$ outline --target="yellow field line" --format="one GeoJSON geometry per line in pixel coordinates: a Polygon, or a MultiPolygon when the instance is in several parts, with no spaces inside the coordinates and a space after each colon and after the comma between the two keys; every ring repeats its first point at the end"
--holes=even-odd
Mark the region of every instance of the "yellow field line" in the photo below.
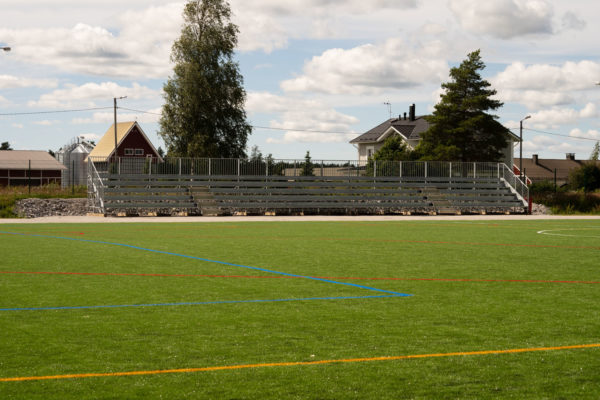
{"type": "Polygon", "coordinates": [[[268,363],[210,367],[144,371],[137,371],[106,373],[71,374],[63,375],[21,377],[5,378],[0,378],[0,382],[10,382],[65,379],[100,377],[113,377],[143,375],[204,372],[214,371],[272,367],[303,366],[342,363],[349,363],[398,360],[440,357],[465,356],[518,353],[563,350],[593,348],[600,348],[600,343],[598,344],[590,344],[566,346],[499,350],[478,351],[412,355],[346,359],[328,360],[301,362],[268,363]]]}

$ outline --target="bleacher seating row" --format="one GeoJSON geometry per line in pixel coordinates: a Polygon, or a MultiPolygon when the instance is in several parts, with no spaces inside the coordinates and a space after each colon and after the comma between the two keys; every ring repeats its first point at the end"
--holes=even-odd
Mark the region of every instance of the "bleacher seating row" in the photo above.
{"type": "Polygon", "coordinates": [[[239,212],[252,213],[292,213],[296,212],[319,213],[439,213],[524,212],[528,204],[521,199],[500,179],[492,177],[374,177],[359,176],[345,177],[241,176],[157,175],[131,174],[105,174],[102,178],[104,185],[104,205],[107,213],[135,213],[140,210],[168,213],[176,211],[192,214],[231,214],[239,212]]]}

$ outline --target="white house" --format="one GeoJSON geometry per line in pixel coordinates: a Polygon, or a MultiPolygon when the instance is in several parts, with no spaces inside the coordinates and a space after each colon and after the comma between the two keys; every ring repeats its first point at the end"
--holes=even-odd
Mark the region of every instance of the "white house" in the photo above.
{"type": "MultiPolygon", "coordinates": [[[[427,116],[416,116],[415,105],[410,105],[409,114],[405,113],[397,118],[393,118],[384,122],[349,142],[358,149],[358,160],[364,162],[382,147],[387,138],[394,135],[399,135],[407,144],[410,149],[414,149],[421,140],[421,134],[429,129],[431,124],[424,118],[427,116]]],[[[515,144],[519,142],[519,137],[513,134],[510,130],[506,129],[508,137],[507,144],[503,152],[503,162],[510,167],[514,164],[514,158],[513,151],[515,144]]]]}

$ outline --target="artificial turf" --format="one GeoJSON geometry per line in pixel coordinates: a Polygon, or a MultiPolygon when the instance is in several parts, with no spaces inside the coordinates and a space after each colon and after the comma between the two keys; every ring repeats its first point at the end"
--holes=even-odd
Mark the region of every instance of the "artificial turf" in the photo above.
{"type": "MultiPolygon", "coordinates": [[[[0,378],[163,370],[227,366],[548,347],[600,343],[600,222],[573,221],[387,222],[241,222],[157,224],[1,225],[0,295],[0,378]],[[108,306],[125,305],[129,307],[46,310],[19,310],[23,308],[108,306]],[[388,298],[384,292],[339,283],[348,283],[413,296],[388,298]],[[170,306],[163,304],[243,301],[245,302],[170,306]],[[287,276],[263,270],[326,279],[316,280],[287,276]],[[268,300],[347,298],[348,299],[273,301],[268,300]]],[[[506,398],[598,398],[600,394],[600,347],[510,354],[474,355],[271,367],[145,375],[0,382],[0,398],[47,399],[162,398],[293,399],[506,398]]]]}

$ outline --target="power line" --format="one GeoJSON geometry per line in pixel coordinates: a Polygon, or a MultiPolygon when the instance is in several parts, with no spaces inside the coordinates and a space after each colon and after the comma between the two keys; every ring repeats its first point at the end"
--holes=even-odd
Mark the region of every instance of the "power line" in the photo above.
{"type": "MultiPolygon", "coordinates": [[[[34,115],[38,115],[62,113],[80,112],[104,110],[109,109],[113,109],[113,107],[97,107],[93,108],[59,110],[51,111],[26,112],[10,113],[0,113],[0,116],[11,116],[34,115]]],[[[279,128],[251,125],[252,128],[279,131],[314,133],[331,134],[338,134],[345,135],[356,134],[356,132],[323,131],[319,130],[296,129],[286,128],[279,128]]],[[[599,141],[599,139],[589,138],[578,136],[574,136],[528,128],[522,128],[525,130],[548,135],[564,137],[577,140],[599,141]]],[[[156,115],[160,116],[162,114],[159,113],[122,107],[117,108],[128,111],[146,114],[156,115]]]]}
{"type": "Polygon", "coordinates": [[[95,107],[97,108],[75,109],[64,110],[48,111],[27,112],[9,113],[0,113],[0,116],[11,116],[32,115],[52,114],[61,113],[81,112],[90,111],[94,111],[108,109],[112,109],[112,107],[95,107]]]}
{"type": "Polygon", "coordinates": [[[584,140],[595,141],[599,141],[600,139],[589,138],[578,136],[574,136],[556,133],[544,131],[528,128],[524,128],[522,129],[534,132],[539,133],[556,136],[565,137],[572,139],[584,140]]]}
{"type": "MultiPolygon", "coordinates": [[[[252,128],[261,129],[280,131],[303,132],[312,133],[335,134],[357,134],[354,132],[345,132],[325,131],[313,130],[285,128],[279,128],[251,125],[252,128]]],[[[119,107],[120,109],[133,112],[137,112],[147,114],[158,115],[162,115],[154,112],[138,110],[123,107],[119,107]]]]}

